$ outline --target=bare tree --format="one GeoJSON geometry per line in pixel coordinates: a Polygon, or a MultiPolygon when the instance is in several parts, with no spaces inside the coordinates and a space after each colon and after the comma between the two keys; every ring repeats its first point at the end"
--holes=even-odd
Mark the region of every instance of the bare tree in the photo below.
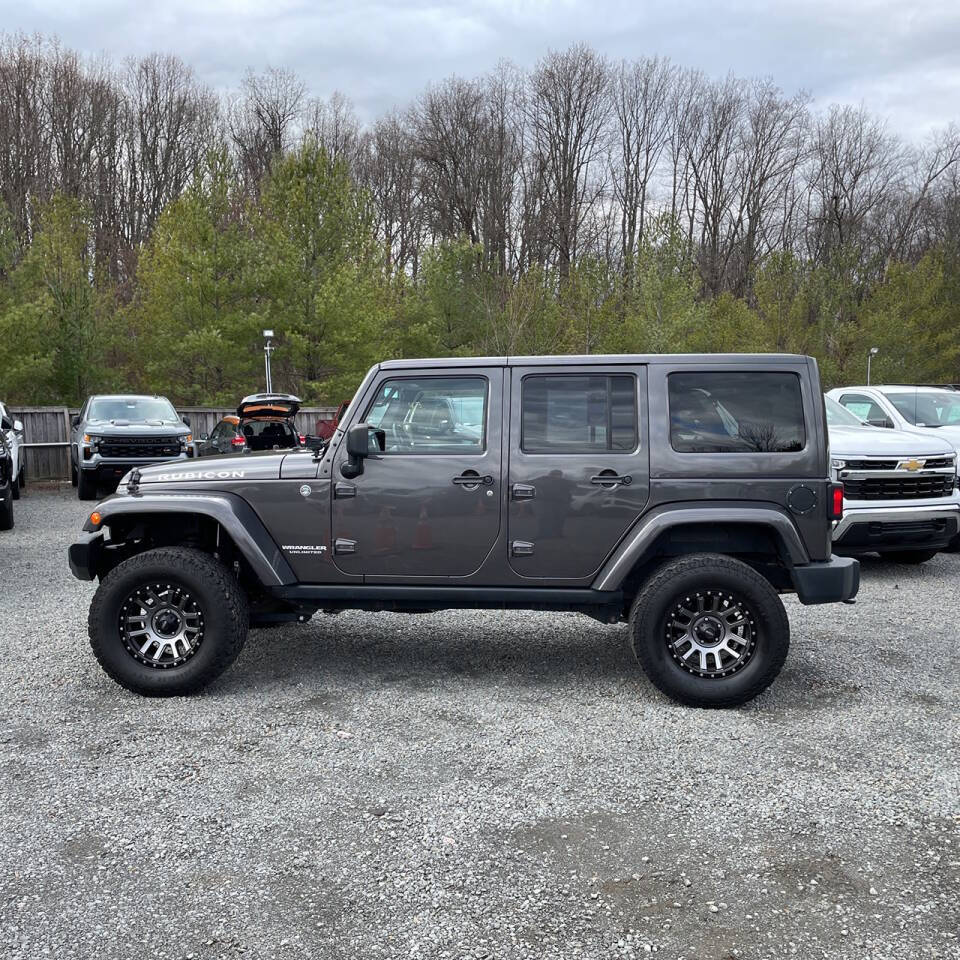
{"type": "Polygon", "coordinates": [[[603,185],[599,167],[605,151],[608,128],[609,70],[606,61],[585,45],[576,45],[563,52],[552,52],[540,62],[530,79],[529,92],[525,106],[535,164],[542,172],[547,191],[545,199],[550,209],[550,240],[555,250],[560,276],[566,277],[576,256],[581,229],[592,205],[601,194],[603,185]]]}
{"type": "Polygon", "coordinates": [[[666,59],[647,58],[630,63],[623,60],[614,75],[612,86],[612,105],[616,123],[616,134],[611,157],[613,194],[620,211],[620,255],[628,275],[638,246],[642,240],[651,184],[670,136],[670,99],[672,83],[676,72],[666,59]]]}
{"type": "Polygon", "coordinates": [[[313,135],[332,160],[342,160],[350,171],[355,171],[359,156],[361,144],[361,128],[352,104],[348,98],[336,90],[327,101],[317,98],[308,101],[305,132],[313,135]]]}

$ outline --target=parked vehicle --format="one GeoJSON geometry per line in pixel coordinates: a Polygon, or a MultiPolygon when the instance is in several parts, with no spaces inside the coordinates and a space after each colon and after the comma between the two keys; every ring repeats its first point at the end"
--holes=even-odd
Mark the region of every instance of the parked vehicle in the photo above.
{"type": "Polygon", "coordinates": [[[100,488],[108,484],[113,485],[132,468],[173,460],[185,460],[193,455],[193,440],[188,420],[179,416],[166,397],[133,395],[98,395],[89,397],[71,424],[71,475],[81,500],[95,500],[100,488]]]}
{"type": "Polygon", "coordinates": [[[14,464],[12,450],[3,431],[0,431],[0,530],[8,530],[14,527],[14,495],[13,491],[14,479],[14,464]]]}
{"type": "Polygon", "coordinates": [[[148,695],[178,695],[198,690],[218,676],[239,654],[249,625],[309,618],[316,610],[425,611],[486,607],[577,611],[609,624],[629,620],[632,650],[654,684],[681,703],[713,707],[740,705],[766,688],[780,672],[789,646],[789,621],[778,593],[795,592],[804,604],[848,601],[858,592],[859,563],[831,555],[831,527],[842,511],[842,487],[830,481],[824,404],[814,359],[780,354],[406,360],[385,362],[371,369],[332,440],[321,448],[152,466],[132,475],[90,515],[69,553],[71,569],[81,579],[101,578],[88,619],[92,647],[105,672],[127,688],[148,695]]]}
{"type": "Polygon", "coordinates": [[[316,421],[315,432],[316,436],[325,440],[328,440],[332,438],[342,418],[349,406],[350,401],[344,401],[339,406],[336,412],[332,418],[326,419],[321,418],[316,421]]]}
{"type": "Polygon", "coordinates": [[[872,425],[889,429],[899,429],[914,433],[932,434],[935,430],[938,439],[949,441],[955,450],[960,450],[960,393],[951,389],[897,385],[891,386],[848,387],[831,389],[827,394],[861,419],[872,425]]]}
{"type": "Polygon", "coordinates": [[[960,529],[960,495],[957,490],[957,455],[951,444],[933,434],[923,435],[868,425],[830,396],[825,398],[833,479],[844,484],[844,511],[833,532],[834,553],[850,555],[877,553],[898,563],[923,563],[948,546],[960,529]]]}
{"type": "Polygon", "coordinates": [[[14,500],[19,499],[22,491],[26,484],[26,478],[24,458],[24,426],[20,420],[15,419],[4,404],[0,401],[0,433],[4,434],[12,459],[12,496],[14,500]]]}
{"type": "Polygon", "coordinates": [[[223,455],[233,453],[279,449],[293,449],[301,446],[304,440],[297,431],[294,419],[300,405],[300,400],[291,394],[255,394],[244,398],[238,406],[236,416],[227,416],[220,420],[208,436],[202,435],[197,445],[198,456],[223,455]]]}

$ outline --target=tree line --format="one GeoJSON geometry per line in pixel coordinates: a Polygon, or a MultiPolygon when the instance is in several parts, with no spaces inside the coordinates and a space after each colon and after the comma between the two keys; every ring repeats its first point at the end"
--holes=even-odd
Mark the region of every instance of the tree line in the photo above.
{"type": "Polygon", "coordinates": [[[0,391],[9,402],[76,402],[91,390],[156,390],[181,403],[228,403],[262,383],[262,328],[276,330],[275,384],[311,400],[336,401],[349,396],[370,363],[391,356],[567,352],[792,351],[816,355],[827,383],[862,381],[868,347],[880,346],[874,375],[891,381],[960,382],[960,133],[952,124],[918,144],[904,141],[864,107],[814,108],[805,92],[785,93],[767,78],[712,77],[653,56],[614,63],[583,44],[548,53],[529,71],[504,63],[482,78],[452,77],[429,86],[412,103],[362,125],[344,95],[316,99],[294,73],[276,68],[246,74],[239,90],[223,95],[208,89],[182,60],[162,53],[122,62],[82,57],[52,39],[17,35],[0,38],[0,391]]]}

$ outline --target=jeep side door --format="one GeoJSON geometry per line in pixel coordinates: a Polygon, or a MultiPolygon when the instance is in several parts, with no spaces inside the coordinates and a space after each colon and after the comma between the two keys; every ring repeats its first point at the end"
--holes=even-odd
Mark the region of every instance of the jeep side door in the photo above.
{"type": "Polygon", "coordinates": [[[619,365],[559,366],[532,366],[511,368],[511,413],[508,477],[508,536],[509,564],[522,577],[556,580],[589,580],[642,512],[649,495],[649,465],[645,409],[646,387],[645,368],[619,365]]]}
{"type": "Polygon", "coordinates": [[[345,479],[340,468],[347,458],[344,444],[335,454],[332,469],[332,531],[334,562],[343,573],[363,575],[366,580],[430,577],[467,577],[480,567],[496,541],[500,530],[503,368],[472,366],[428,374],[402,369],[381,371],[352,422],[366,422],[371,428],[370,455],[362,460],[362,474],[345,479]]]}

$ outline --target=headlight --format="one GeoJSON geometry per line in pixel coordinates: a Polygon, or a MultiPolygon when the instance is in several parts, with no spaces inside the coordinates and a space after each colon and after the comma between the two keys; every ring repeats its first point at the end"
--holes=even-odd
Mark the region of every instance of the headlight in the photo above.
{"type": "Polygon", "coordinates": [[[181,445],[185,447],[192,443],[193,438],[191,433],[181,437],[181,445]]]}
{"type": "Polygon", "coordinates": [[[103,438],[97,435],[84,434],[83,439],[84,443],[93,444],[98,444],[101,440],[103,438]]]}
{"type": "Polygon", "coordinates": [[[846,461],[842,459],[831,459],[831,466],[833,469],[840,470],[844,469],[847,465],[846,461]]]}

